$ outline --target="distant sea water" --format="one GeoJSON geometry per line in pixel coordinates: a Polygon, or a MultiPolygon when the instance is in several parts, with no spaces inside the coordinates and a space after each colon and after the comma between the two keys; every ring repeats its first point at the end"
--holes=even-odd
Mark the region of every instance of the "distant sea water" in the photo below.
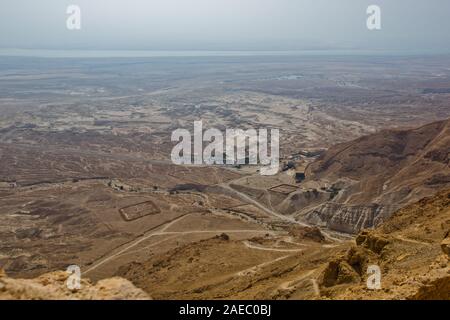
{"type": "Polygon", "coordinates": [[[251,56],[326,56],[349,55],[417,55],[424,54],[424,52],[419,52],[407,51],[403,52],[397,51],[373,51],[351,50],[313,50],[291,51],[158,51],[154,50],[150,51],[114,50],[52,50],[30,49],[4,49],[0,48],[0,56],[25,57],[58,58],[125,58],[178,57],[228,57],[251,56]]]}

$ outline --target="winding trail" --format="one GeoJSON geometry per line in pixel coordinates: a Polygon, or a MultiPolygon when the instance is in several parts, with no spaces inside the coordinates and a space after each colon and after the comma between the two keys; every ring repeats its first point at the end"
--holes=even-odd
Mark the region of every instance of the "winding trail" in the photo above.
{"type": "Polygon", "coordinates": [[[398,235],[396,236],[392,236],[396,239],[401,241],[406,242],[417,244],[418,244],[426,246],[432,246],[432,244],[427,242],[416,240],[408,238],[403,237],[403,236],[398,235]]]}
{"type": "MultiPolygon", "coordinates": [[[[107,262],[112,260],[132,248],[136,246],[142,242],[147,240],[152,237],[156,234],[160,234],[172,225],[179,221],[189,214],[185,214],[171,221],[170,221],[163,225],[160,231],[153,230],[155,231],[150,231],[142,236],[137,238],[130,243],[123,245],[124,247],[117,252],[99,261],[83,272],[85,274],[91,272],[107,262]]],[[[157,230],[160,227],[156,227],[157,230]]],[[[121,246],[117,247],[120,248],[121,246]]]]}
{"type": "Polygon", "coordinates": [[[237,272],[233,275],[236,276],[240,277],[244,276],[248,276],[247,275],[256,273],[258,270],[259,269],[271,264],[287,258],[291,256],[289,255],[287,255],[268,261],[265,262],[254,266],[237,272]]]}
{"type": "Polygon", "coordinates": [[[303,281],[314,274],[315,271],[316,273],[316,269],[312,270],[311,270],[297,278],[293,280],[287,281],[280,284],[278,289],[287,290],[294,289],[297,284],[303,281]]]}
{"type": "MultiPolygon", "coordinates": [[[[129,251],[143,242],[148,240],[153,237],[158,236],[172,235],[172,236],[192,234],[196,234],[239,233],[253,233],[274,234],[278,233],[270,230],[254,230],[250,229],[244,230],[200,230],[178,231],[166,231],[173,225],[192,213],[188,213],[153,228],[144,234],[125,244],[119,246],[112,250],[111,254],[100,258],[89,267],[84,273],[90,273],[106,263],[126,254],[130,253],[129,251]]],[[[252,204],[268,214],[280,220],[305,227],[310,227],[310,225],[296,220],[292,217],[283,215],[265,206],[244,193],[234,189],[229,185],[247,177],[243,177],[235,180],[216,185],[225,189],[243,200],[249,204],[252,204]]],[[[259,250],[282,252],[300,252],[305,249],[289,249],[271,248],[263,247],[252,244],[247,241],[243,241],[244,245],[249,248],[259,250]]],[[[335,242],[342,242],[344,241],[333,236],[328,232],[321,230],[322,234],[327,238],[335,242]]],[[[153,246],[173,238],[173,236],[159,241],[133,251],[132,252],[137,252],[153,246]]],[[[208,196],[195,192],[195,194],[201,196],[205,201],[208,207],[212,207],[208,196]]]]}
{"type": "MultiPolygon", "coordinates": [[[[220,186],[235,194],[246,201],[256,206],[265,212],[281,220],[295,224],[305,227],[311,227],[311,225],[296,220],[292,217],[283,215],[277,212],[266,207],[246,194],[234,189],[230,185],[230,183],[240,180],[240,179],[220,184],[220,186]]],[[[327,238],[333,241],[338,242],[343,242],[343,240],[333,236],[328,232],[321,229],[322,234],[327,238]]]]}
{"type": "Polygon", "coordinates": [[[249,202],[270,215],[271,215],[279,219],[304,226],[308,226],[307,224],[297,221],[294,218],[280,214],[266,207],[260,203],[244,193],[243,193],[232,188],[229,184],[230,183],[226,183],[219,185],[224,188],[225,188],[238,196],[248,202],[249,202]]]}
{"type": "Polygon", "coordinates": [[[278,248],[266,247],[259,246],[252,244],[247,241],[243,241],[244,245],[249,248],[254,249],[267,251],[284,252],[300,252],[305,250],[303,249],[282,249],[278,248]]]}
{"type": "MultiPolygon", "coordinates": [[[[274,234],[277,232],[266,230],[249,229],[243,230],[200,230],[178,231],[166,231],[170,226],[187,216],[185,215],[168,223],[160,230],[156,230],[152,231],[147,234],[124,246],[123,248],[109,256],[101,259],[89,268],[82,272],[86,274],[93,271],[104,264],[114,259],[129,253],[128,251],[143,242],[151,238],[156,236],[173,235],[200,234],[210,233],[215,234],[226,233],[230,234],[237,233],[255,233],[270,234],[274,234]]],[[[137,252],[153,246],[173,238],[175,237],[169,237],[171,238],[164,239],[160,241],[134,251],[132,252],[137,252]]]]}
{"type": "Polygon", "coordinates": [[[320,289],[316,279],[312,278],[309,280],[311,280],[313,287],[315,295],[320,297],[320,289]]]}

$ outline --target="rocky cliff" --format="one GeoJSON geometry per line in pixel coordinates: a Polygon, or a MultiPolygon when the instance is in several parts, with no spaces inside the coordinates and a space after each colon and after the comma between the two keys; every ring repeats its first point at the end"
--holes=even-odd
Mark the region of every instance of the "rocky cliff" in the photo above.
{"type": "Polygon", "coordinates": [[[310,211],[305,213],[302,218],[309,223],[326,227],[333,230],[348,233],[356,233],[363,229],[379,225],[383,221],[395,211],[396,207],[394,206],[374,204],[366,205],[356,205],[350,206],[343,204],[329,202],[315,208],[310,211]]]}

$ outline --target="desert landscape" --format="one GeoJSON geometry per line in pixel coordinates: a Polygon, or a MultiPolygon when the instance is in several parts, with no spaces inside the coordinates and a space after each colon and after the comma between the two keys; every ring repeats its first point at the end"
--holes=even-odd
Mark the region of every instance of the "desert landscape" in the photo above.
{"type": "Polygon", "coordinates": [[[67,298],[72,295],[62,290],[66,266],[79,265],[87,290],[75,294],[78,298],[163,299],[450,299],[450,56],[262,55],[257,56],[233,56],[82,59],[68,58],[2,57],[0,61],[0,269],[0,299],[41,298],[67,298]],[[274,176],[262,176],[256,165],[174,165],[171,160],[171,133],[180,127],[192,131],[194,121],[202,120],[204,128],[276,128],[280,130],[280,171],[274,176]],[[367,267],[374,264],[382,269],[382,289],[367,289],[367,267]],[[108,288],[106,293],[97,292],[102,283],[108,288]],[[51,288],[39,288],[50,282],[51,288]]]}

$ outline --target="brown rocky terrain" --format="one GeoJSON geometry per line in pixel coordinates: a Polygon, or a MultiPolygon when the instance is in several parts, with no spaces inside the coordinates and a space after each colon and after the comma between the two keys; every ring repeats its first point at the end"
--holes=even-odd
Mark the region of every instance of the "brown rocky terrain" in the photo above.
{"type": "Polygon", "coordinates": [[[323,294],[330,298],[343,299],[450,299],[450,265],[449,261],[450,201],[450,189],[440,193],[433,197],[425,198],[396,212],[393,217],[382,224],[376,229],[372,231],[363,231],[356,238],[356,245],[351,248],[343,255],[337,258],[328,264],[326,271],[322,274],[323,294]],[[366,265],[375,264],[380,266],[382,273],[382,290],[368,290],[364,284],[366,265]]]}
{"type": "MultiPolygon", "coordinates": [[[[364,297],[365,268],[371,263],[379,263],[389,284],[391,263],[400,274],[411,265],[412,277],[420,276],[423,266],[443,263],[441,251],[448,252],[448,240],[441,241],[447,225],[441,230],[434,224],[425,229],[408,226],[409,212],[395,231],[378,231],[361,234],[354,244],[354,236],[363,229],[382,224],[398,209],[449,187],[449,121],[422,125],[449,117],[450,57],[359,57],[292,57],[288,59],[277,57],[135,59],[126,60],[101,59],[41,59],[3,58],[1,63],[5,71],[0,76],[0,264],[9,276],[2,281],[26,287],[22,292],[26,294],[40,282],[62,284],[59,274],[42,275],[78,264],[84,278],[94,282],[121,274],[157,299],[212,298],[313,299],[364,297]],[[257,166],[174,165],[169,157],[172,149],[171,133],[178,128],[192,131],[193,121],[203,120],[204,128],[280,128],[280,174],[262,177],[257,166]]],[[[38,296],[52,298],[67,294],[43,290],[38,296]]],[[[438,280],[446,268],[433,269],[438,280]]],[[[79,298],[97,297],[92,290],[79,298]]],[[[417,289],[409,281],[404,288],[417,289]]],[[[374,297],[384,297],[378,291],[374,297]]]]}
{"type": "Polygon", "coordinates": [[[66,283],[70,273],[59,271],[42,275],[34,279],[16,279],[10,278],[5,274],[3,270],[0,270],[0,300],[149,300],[150,298],[146,293],[141,290],[136,288],[133,284],[126,280],[118,277],[106,279],[99,281],[95,285],[86,280],[81,280],[81,288],[78,290],[69,290],[66,283]]]}
{"type": "Polygon", "coordinates": [[[363,230],[354,240],[329,243],[311,229],[291,231],[292,239],[271,235],[246,241],[240,241],[227,236],[217,237],[184,246],[164,254],[155,256],[143,263],[134,263],[121,269],[119,275],[128,279],[157,299],[256,299],[449,299],[450,287],[449,242],[450,218],[450,190],[446,190],[433,197],[425,198],[400,210],[374,230],[363,230]],[[367,271],[369,265],[377,265],[381,271],[381,290],[368,289],[366,282],[369,275],[367,271]],[[294,247],[286,244],[297,243],[294,247]]]}

